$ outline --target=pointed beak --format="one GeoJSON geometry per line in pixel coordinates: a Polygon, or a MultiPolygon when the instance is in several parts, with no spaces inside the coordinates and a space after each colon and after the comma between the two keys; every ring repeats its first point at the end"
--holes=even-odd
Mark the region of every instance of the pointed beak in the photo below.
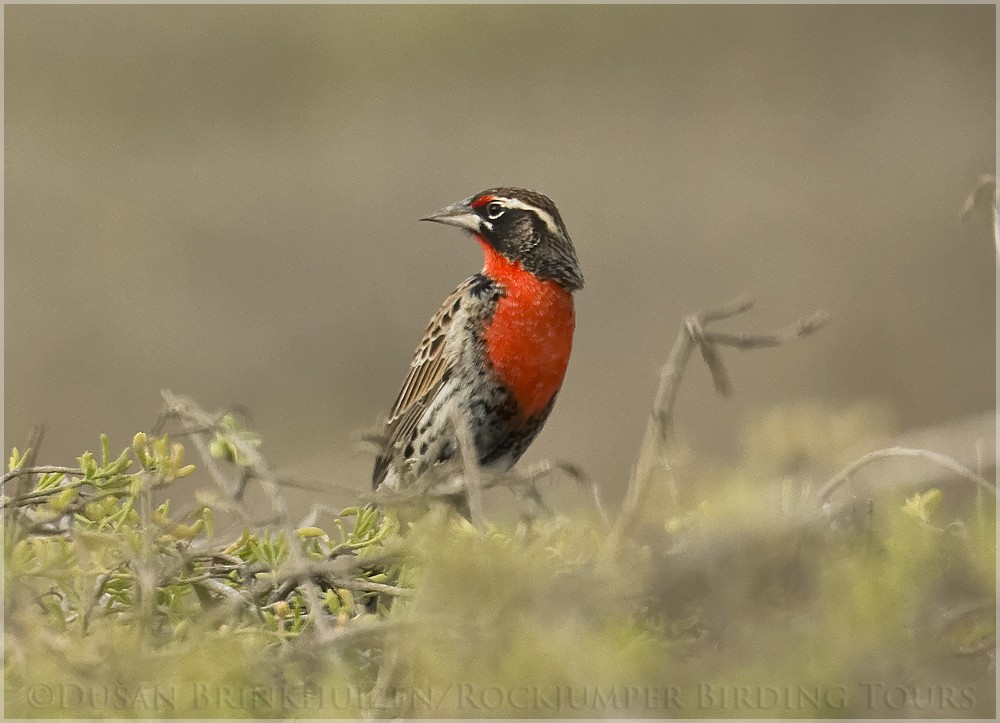
{"type": "Polygon", "coordinates": [[[465,200],[448,206],[419,219],[423,221],[431,221],[463,228],[479,234],[482,229],[483,221],[469,204],[472,199],[465,200]]]}

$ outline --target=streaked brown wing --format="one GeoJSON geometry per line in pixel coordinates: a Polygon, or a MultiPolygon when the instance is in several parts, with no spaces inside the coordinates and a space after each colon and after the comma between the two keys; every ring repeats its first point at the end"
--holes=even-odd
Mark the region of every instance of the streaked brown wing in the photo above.
{"type": "Polygon", "coordinates": [[[411,434],[419,419],[447,377],[450,361],[444,356],[445,340],[464,297],[474,279],[469,279],[461,285],[448,297],[432,319],[414,355],[409,372],[393,405],[386,425],[387,439],[382,452],[376,460],[373,472],[373,487],[377,488],[385,477],[398,445],[411,434]]]}

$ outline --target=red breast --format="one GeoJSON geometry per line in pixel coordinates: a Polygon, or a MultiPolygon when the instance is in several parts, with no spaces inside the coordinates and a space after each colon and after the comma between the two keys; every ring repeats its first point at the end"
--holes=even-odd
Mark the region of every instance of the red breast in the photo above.
{"type": "Polygon", "coordinates": [[[524,420],[546,408],[561,386],[571,353],[575,316],[572,294],[555,281],[541,279],[524,269],[520,262],[507,259],[482,238],[477,238],[485,253],[485,274],[502,286],[506,293],[499,301],[485,334],[487,351],[495,371],[514,396],[524,420]]]}

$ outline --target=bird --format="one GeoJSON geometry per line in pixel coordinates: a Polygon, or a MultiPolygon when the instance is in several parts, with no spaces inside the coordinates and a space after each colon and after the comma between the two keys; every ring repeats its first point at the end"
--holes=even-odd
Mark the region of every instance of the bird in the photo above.
{"type": "MultiPolygon", "coordinates": [[[[515,186],[490,188],[419,219],[457,227],[471,235],[484,252],[484,268],[461,283],[431,319],[415,351],[410,367],[385,423],[382,446],[373,466],[372,483],[374,490],[401,490],[434,466],[458,459],[471,447],[480,468],[496,473],[508,472],[528,448],[550,415],[570,361],[575,325],[574,293],[583,288],[584,281],[576,250],[557,207],[547,195],[515,186]],[[464,423],[468,442],[462,446],[456,425],[464,423]]],[[[461,510],[465,497],[450,500],[461,510]]]]}

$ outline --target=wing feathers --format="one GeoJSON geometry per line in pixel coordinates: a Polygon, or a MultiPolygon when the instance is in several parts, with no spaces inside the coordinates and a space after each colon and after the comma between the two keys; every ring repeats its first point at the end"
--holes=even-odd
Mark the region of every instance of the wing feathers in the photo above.
{"type": "Polygon", "coordinates": [[[461,307],[463,298],[474,281],[473,277],[460,285],[446,300],[432,319],[416,351],[408,374],[392,408],[387,423],[387,441],[383,451],[377,459],[373,473],[373,486],[377,487],[385,477],[390,463],[398,448],[412,433],[419,420],[448,376],[452,360],[445,357],[446,338],[461,307]]]}

